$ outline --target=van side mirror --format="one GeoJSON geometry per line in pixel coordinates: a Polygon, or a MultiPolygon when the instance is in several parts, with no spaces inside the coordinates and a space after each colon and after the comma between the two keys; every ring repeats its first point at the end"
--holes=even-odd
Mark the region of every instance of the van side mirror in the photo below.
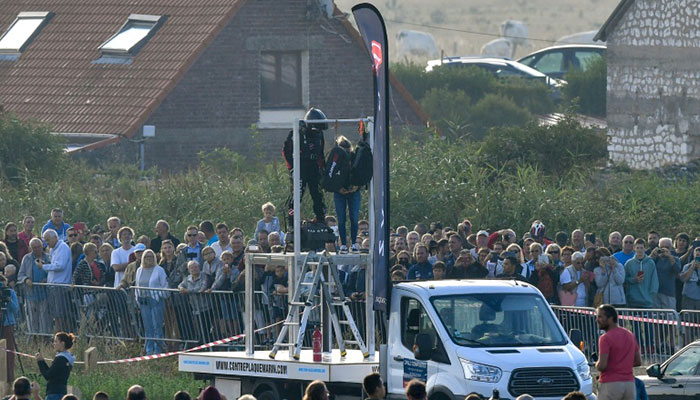
{"type": "Polygon", "coordinates": [[[432,339],[430,335],[425,333],[420,333],[415,337],[414,355],[417,360],[430,360],[433,352],[432,339]]]}
{"type": "Polygon", "coordinates": [[[577,329],[571,329],[569,332],[569,337],[572,343],[578,348],[583,340],[583,336],[581,330],[577,329]]]}
{"type": "Polygon", "coordinates": [[[660,368],[660,364],[654,364],[648,367],[647,367],[646,371],[648,376],[657,378],[661,378],[664,376],[663,375],[660,368]]]}

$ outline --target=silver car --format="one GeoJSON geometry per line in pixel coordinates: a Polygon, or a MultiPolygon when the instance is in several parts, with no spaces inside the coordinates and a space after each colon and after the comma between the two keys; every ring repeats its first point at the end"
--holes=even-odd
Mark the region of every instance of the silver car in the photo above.
{"type": "Polygon", "coordinates": [[[700,340],[697,340],[679,351],[668,360],[662,364],[656,364],[652,365],[647,368],[647,376],[636,376],[644,383],[649,399],[661,399],[665,400],[688,399],[700,399],[700,340]]]}

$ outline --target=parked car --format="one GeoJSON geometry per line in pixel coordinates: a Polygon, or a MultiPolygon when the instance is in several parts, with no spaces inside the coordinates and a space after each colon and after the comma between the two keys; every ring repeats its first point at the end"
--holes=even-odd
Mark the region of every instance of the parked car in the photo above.
{"type": "Polygon", "coordinates": [[[500,58],[466,57],[448,57],[443,59],[429,60],[426,68],[426,72],[430,72],[439,67],[442,68],[446,67],[450,68],[455,67],[475,67],[482,68],[490,72],[495,76],[500,78],[513,77],[517,77],[540,80],[551,87],[558,88],[562,86],[566,82],[552,78],[534,69],[516,61],[500,58]]]}
{"type": "Polygon", "coordinates": [[[576,44],[574,45],[561,45],[549,47],[538,51],[519,59],[518,62],[533,68],[549,76],[557,79],[561,79],[573,68],[581,69],[585,71],[590,64],[595,60],[605,55],[606,49],[606,45],[586,45],[576,44]]]}
{"type": "Polygon", "coordinates": [[[679,351],[668,360],[662,364],[655,364],[648,367],[646,371],[648,376],[637,376],[643,382],[650,400],[657,399],[671,400],[676,399],[696,399],[700,398],[700,340],[697,340],[679,351]]]}

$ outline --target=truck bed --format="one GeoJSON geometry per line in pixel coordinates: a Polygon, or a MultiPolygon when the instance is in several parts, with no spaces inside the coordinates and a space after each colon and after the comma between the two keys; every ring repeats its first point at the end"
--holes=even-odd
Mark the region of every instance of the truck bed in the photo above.
{"type": "Polygon", "coordinates": [[[290,359],[288,350],[280,350],[274,360],[269,357],[269,351],[257,351],[250,357],[243,352],[203,352],[180,354],[179,359],[179,371],[241,377],[250,376],[265,378],[272,378],[309,381],[319,379],[328,382],[360,383],[364,377],[370,373],[379,371],[379,356],[377,352],[374,358],[364,359],[360,350],[347,350],[347,356],[341,359],[339,350],[332,350],[330,362],[313,362],[313,350],[301,350],[300,360],[290,359]]]}

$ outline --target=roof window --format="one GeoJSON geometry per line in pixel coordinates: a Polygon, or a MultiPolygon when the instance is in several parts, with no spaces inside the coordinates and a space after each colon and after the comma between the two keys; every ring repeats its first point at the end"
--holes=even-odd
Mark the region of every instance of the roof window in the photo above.
{"type": "Polygon", "coordinates": [[[22,52],[40,30],[48,21],[53,14],[49,12],[20,12],[12,24],[0,38],[0,53],[18,54],[22,52]]]}
{"type": "Polygon", "coordinates": [[[131,14],[128,18],[125,24],[121,27],[119,31],[99,47],[104,55],[122,55],[127,56],[136,54],[139,50],[150,38],[166,19],[162,16],[137,14],[131,14]]]}

